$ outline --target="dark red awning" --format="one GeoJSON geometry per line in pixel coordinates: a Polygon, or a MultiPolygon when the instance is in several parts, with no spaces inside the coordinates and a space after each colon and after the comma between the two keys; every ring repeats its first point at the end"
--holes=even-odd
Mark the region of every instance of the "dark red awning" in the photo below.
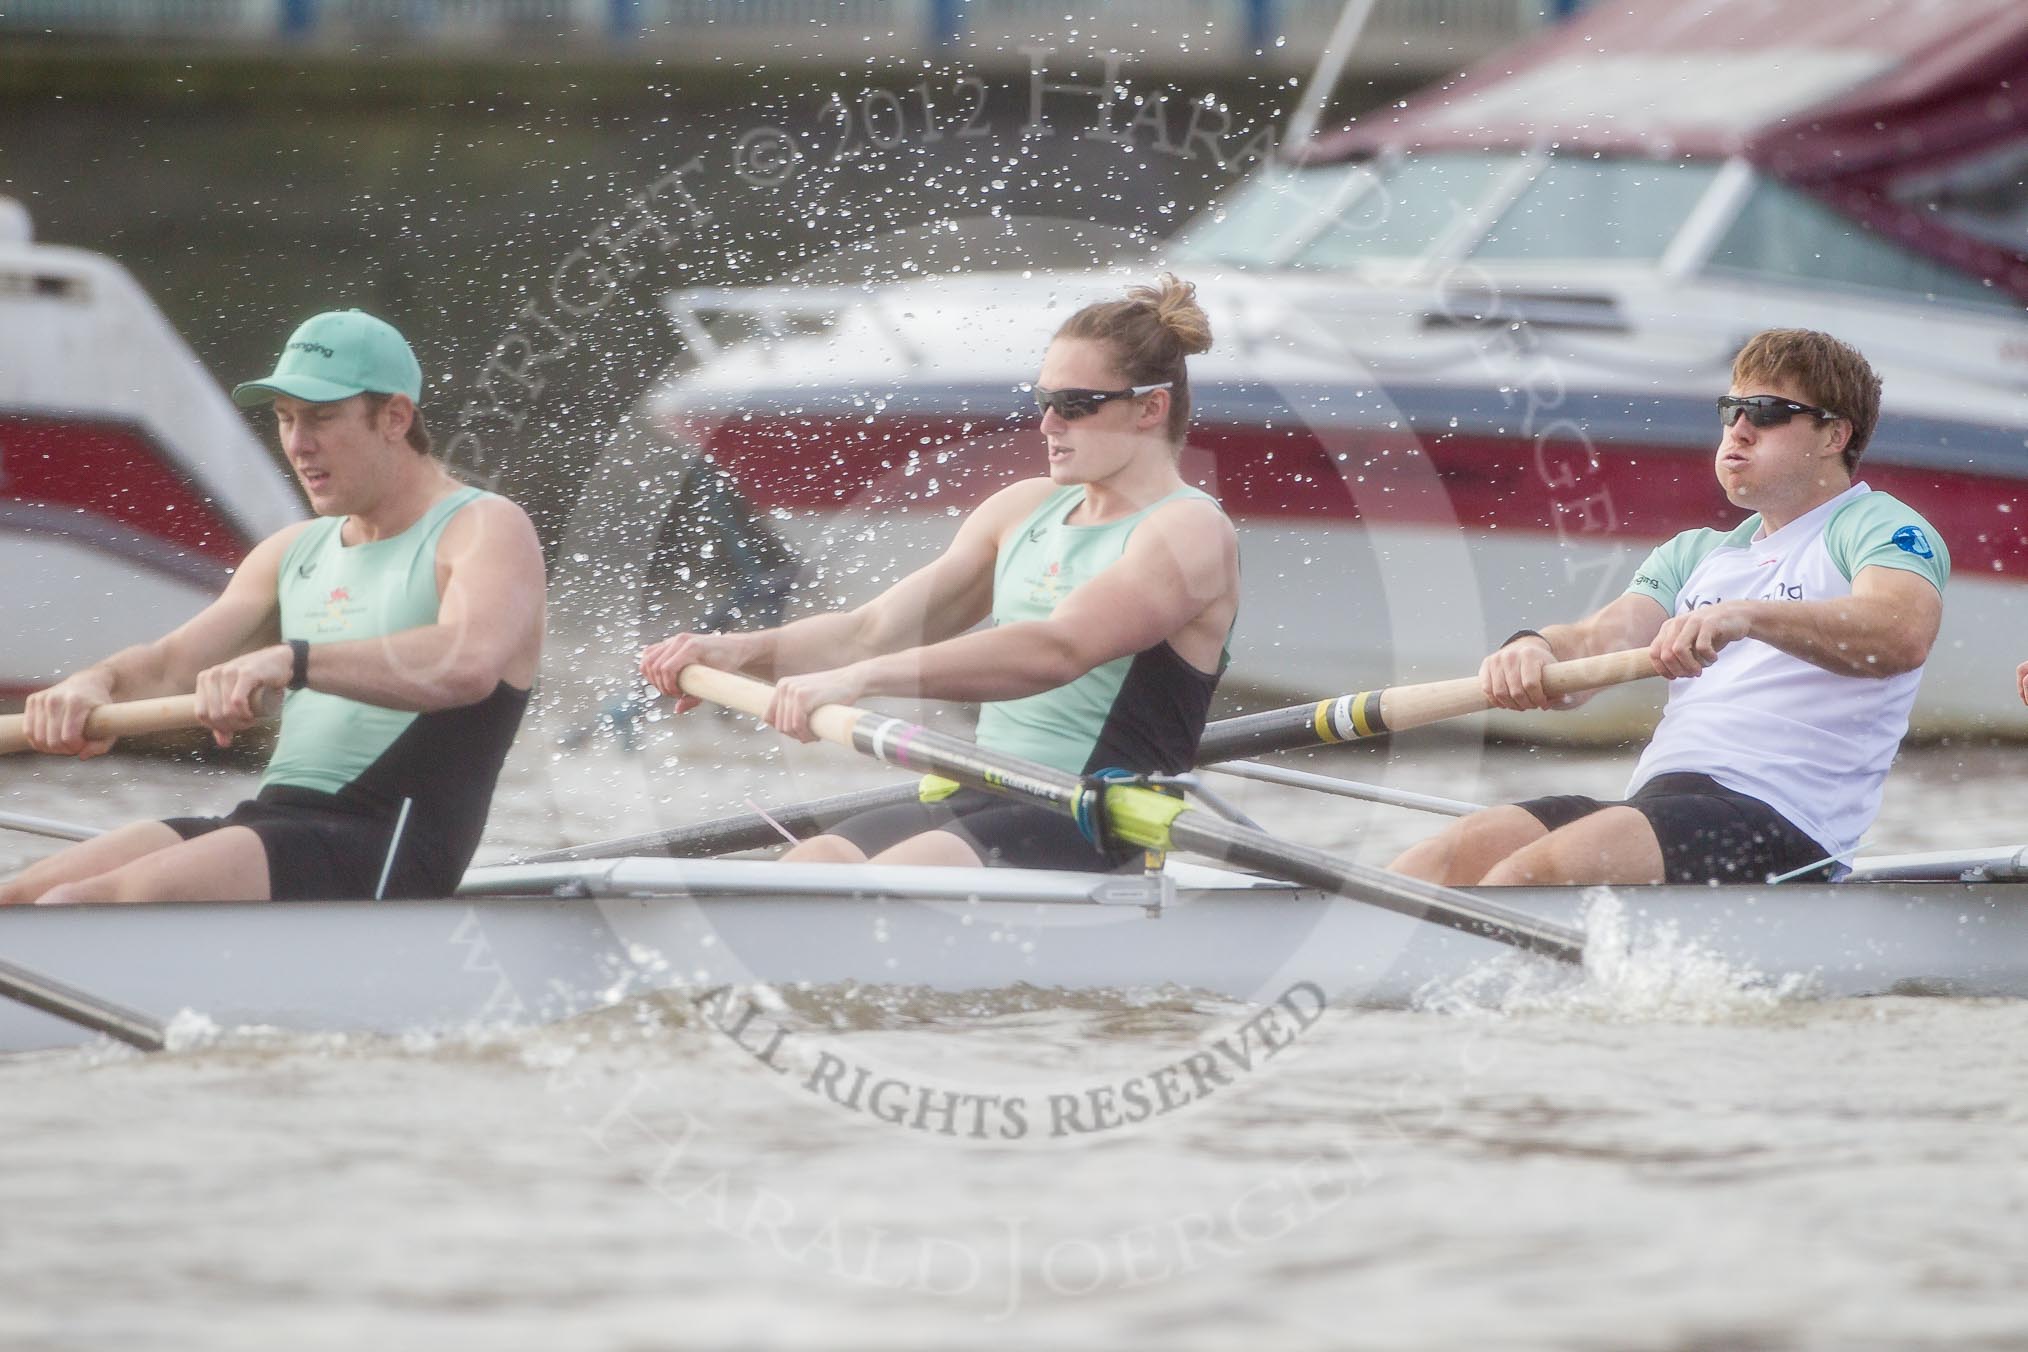
{"type": "Polygon", "coordinates": [[[1563,153],[1601,152],[1659,158],[1744,156],[1758,168],[1928,255],[1988,278],[2028,300],[2028,240],[2010,245],[1963,232],[1930,207],[1926,189],[1960,166],[2028,147],[2028,5],[2021,0],[1707,0],[1699,5],[1673,0],[1602,0],[1566,24],[1393,107],[1369,114],[1296,153],[1300,162],[1329,162],[1393,150],[1552,148],[1563,153]]]}

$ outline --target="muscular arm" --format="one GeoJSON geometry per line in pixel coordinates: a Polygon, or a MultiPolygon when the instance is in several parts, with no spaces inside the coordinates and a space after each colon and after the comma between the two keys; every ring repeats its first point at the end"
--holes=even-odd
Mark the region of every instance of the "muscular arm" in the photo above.
{"type": "Polygon", "coordinates": [[[1661,604],[1645,594],[1629,591],[1579,622],[1546,626],[1537,637],[1520,638],[1504,646],[1486,658],[1480,672],[1481,685],[1494,707],[1518,710],[1574,707],[1584,701],[1584,696],[1552,700],[1542,686],[1542,672],[1551,662],[1571,660],[1650,645],[1669,618],[1661,604]]]}
{"type": "Polygon", "coordinates": [[[951,545],[932,563],[906,577],[871,602],[850,611],[804,618],[772,630],[720,635],[679,634],[649,648],[642,657],[642,673],[666,694],[678,694],[676,681],[682,667],[694,661],[771,680],[798,673],[826,669],[949,638],[978,623],[990,613],[993,573],[1000,537],[1031,513],[1052,488],[1047,480],[1027,480],[998,491],[963,521],[951,545]]]}
{"type": "Polygon", "coordinates": [[[157,640],[123,649],[28,699],[24,731],[31,745],[42,751],[91,757],[110,749],[112,741],[85,742],[81,733],[91,711],[103,704],[189,693],[203,670],[274,642],[278,637],[277,582],[281,558],[308,522],[289,526],[256,546],[241,563],[221,595],[188,621],[157,640]]]}
{"type": "Polygon", "coordinates": [[[992,578],[998,538],[1007,525],[1006,514],[991,499],[962,523],[950,546],[930,564],[910,574],[870,602],[846,612],[808,617],[773,630],[740,637],[752,639],[746,669],[766,679],[831,667],[946,638],[974,626],[990,612],[992,578]]]}
{"type": "Polygon", "coordinates": [[[538,665],[545,618],[545,572],[539,542],[526,512],[510,501],[498,497],[479,499],[454,515],[439,543],[438,558],[443,581],[437,622],[379,638],[315,646],[310,663],[310,688],[380,706],[422,712],[458,707],[484,699],[502,681],[525,690],[532,682],[538,665]]]}
{"type": "MultiPolygon", "coordinates": [[[[544,569],[537,537],[524,511],[504,499],[484,497],[456,513],[439,540],[437,558],[441,589],[437,622],[382,637],[313,645],[309,663],[309,688],[391,709],[426,712],[463,706],[487,697],[501,680],[524,689],[532,682],[539,660],[545,605],[544,569]]],[[[278,642],[202,673],[197,684],[199,715],[223,741],[257,719],[260,691],[285,688],[292,674],[293,653],[278,642]]]]}
{"type": "Polygon", "coordinates": [[[1917,573],[1872,565],[1858,570],[1851,596],[1821,601],[1727,601],[1673,617],[1662,627],[1651,648],[1665,676],[1694,677],[1729,643],[1750,636],[1814,665],[1841,675],[1884,678],[1915,670],[1925,662],[1941,625],[1942,599],[1932,582],[1917,573]]]}
{"type": "Polygon", "coordinates": [[[1105,663],[1149,648],[1171,637],[1210,606],[1231,597],[1237,588],[1236,534],[1223,514],[1207,503],[1183,501],[1161,509],[1135,529],[1121,558],[1072,592],[1043,620],[1011,624],[867,662],[865,695],[911,695],[954,700],[987,701],[1017,698],[1056,688],[1105,663]]]}
{"type": "Polygon", "coordinates": [[[1133,532],[1122,558],[1067,595],[1047,619],[1008,625],[874,658],[779,684],[769,721],[791,735],[807,736],[807,712],[819,705],[881,694],[979,702],[1018,698],[1058,687],[1109,661],[1136,653],[1175,636],[1200,617],[1214,620],[1218,638],[1229,623],[1237,591],[1237,541],[1229,521],[1209,503],[1179,501],[1154,513],[1133,532]]]}

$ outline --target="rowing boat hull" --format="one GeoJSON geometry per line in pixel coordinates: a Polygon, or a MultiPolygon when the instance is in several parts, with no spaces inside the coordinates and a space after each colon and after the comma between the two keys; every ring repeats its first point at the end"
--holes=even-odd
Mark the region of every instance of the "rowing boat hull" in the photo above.
{"type": "MultiPolygon", "coordinates": [[[[1491,941],[1360,904],[1280,885],[1184,886],[1156,918],[1124,896],[1106,901],[929,899],[766,887],[768,865],[623,860],[661,873],[651,888],[606,865],[571,886],[610,895],[465,897],[426,901],[16,908],[0,913],[0,953],[21,965],[165,1021],[188,1009],[222,1028],[258,1026],[310,1033],[442,1033],[552,1021],[655,990],[705,990],[728,983],[917,986],[952,992],[1016,987],[1130,991],[1173,985],[1238,1000],[1269,1000],[1306,981],[1344,1003],[1400,1006],[1476,976],[1513,975],[1534,963],[1491,941]],[[692,895],[654,895],[676,871],[692,879],[692,895]]],[[[1901,993],[2028,997],[2028,888],[2003,882],[1621,890],[1620,903],[1636,948],[1653,948],[1665,922],[1681,939],[1649,962],[1679,961],[1685,943],[1771,982],[1795,974],[1826,998],[1901,993]]],[[[52,1017],[0,1000],[0,1053],[67,1047],[90,1036],[52,1017]]],[[[1500,889],[1498,900],[1565,923],[1581,922],[1584,903],[1577,889],[1500,889]]]]}

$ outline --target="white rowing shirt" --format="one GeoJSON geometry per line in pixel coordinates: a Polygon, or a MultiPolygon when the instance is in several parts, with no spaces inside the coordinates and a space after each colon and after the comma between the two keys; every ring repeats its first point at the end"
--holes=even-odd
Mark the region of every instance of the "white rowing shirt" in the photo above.
{"type": "MultiPolygon", "coordinates": [[[[1878,813],[1883,781],[1904,734],[1921,675],[1921,668],[1882,679],[1834,674],[1757,639],[1732,642],[1698,678],[1671,680],[1665,715],[1635,769],[1627,793],[1666,772],[1696,772],[1768,804],[1835,855],[1846,860],[1878,813]]],[[[1726,600],[1827,600],[1852,594],[1852,580],[1865,567],[1880,566],[1918,573],[1942,592],[1949,573],[1949,553],[1933,528],[1906,504],[1858,484],[1769,535],[1757,513],[1729,532],[1704,529],[1684,532],[1656,549],[1642,565],[1628,591],[1651,597],[1673,615],[1726,600]]]]}

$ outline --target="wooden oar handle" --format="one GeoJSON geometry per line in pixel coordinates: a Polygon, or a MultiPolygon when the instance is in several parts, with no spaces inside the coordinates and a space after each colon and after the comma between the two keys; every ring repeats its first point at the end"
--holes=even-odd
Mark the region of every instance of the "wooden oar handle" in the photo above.
{"type": "MultiPolygon", "coordinates": [[[[1236,719],[1207,730],[1200,763],[1277,750],[1401,731],[1487,710],[1489,706],[1476,676],[1388,689],[1236,719]]],[[[1657,674],[1645,648],[1551,664],[1544,673],[1545,690],[1552,696],[1572,695],[1657,674]]],[[[695,664],[682,670],[678,681],[683,692],[763,719],[774,694],[769,683],[695,664]]],[[[812,711],[811,729],[820,739],[853,749],[853,731],[863,712],[846,705],[828,705],[812,711]]]]}
{"type": "MultiPolygon", "coordinates": [[[[85,737],[95,740],[199,727],[195,712],[195,696],[184,695],[104,705],[93,711],[85,724],[85,737]]],[[[0,716],[0,755],[30,749],[25,734],[25,715],[0,716]]]]}
{"type": "MultiPolygon", "coordinates": [[[[1430,683],[1396,687],[1381,691],[1376,713],[1387,731],[1401,731],[1489,709],[1477,676],[1430,683]]],[[[1553,697],[1576,694],[1655,675],[1656,670],[1646,649],[1634,649],[1550,664],[1544,671],[1544,690],[1553,697]]]]}
{"type": "Polygon", "coordinates": [[[1642,647],[1551,664],[1544,670],[1545,691],[1553,697],[1580,693],[1654,676],[1658,673],[1648,650],[1642,647]]]}
{"type": "MultiPolygon", "coordinates": [[[[698,664],[691,664],[680,671],[678,682],[684,693],[763,719],[773,698],[773,686],[766,682],[698,664]]],[[[853,729],[862,713],[849,705],[823,705],[811,713],[811,729],[820,739],[853,749],[853,729]]]]}

